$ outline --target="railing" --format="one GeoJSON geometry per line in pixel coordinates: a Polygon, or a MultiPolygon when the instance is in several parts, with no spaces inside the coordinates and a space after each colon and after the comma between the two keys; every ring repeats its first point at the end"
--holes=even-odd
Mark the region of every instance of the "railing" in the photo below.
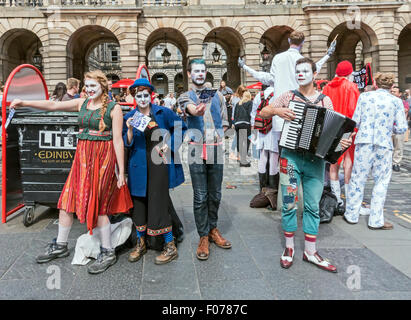
{"type": "Polygon", "coordinates": [[[36,7],[59,6],[65,7],[74,6],[88,6],[92,7],[115,6],[135,6],[139,7],[142,0],[0,0],[0,6],[5,7],[36,7]]]}
{"type": "Polygon", "coordinates": [[[248,0],[248,4],[267,5],[299,5],[301,4],[303,0],[248,0]]]}
{"type": "Polygon", "coordinates": [[[143,6],[185,6],[189,3],[188,2],[187,0],[143,0],[143,6]]]}

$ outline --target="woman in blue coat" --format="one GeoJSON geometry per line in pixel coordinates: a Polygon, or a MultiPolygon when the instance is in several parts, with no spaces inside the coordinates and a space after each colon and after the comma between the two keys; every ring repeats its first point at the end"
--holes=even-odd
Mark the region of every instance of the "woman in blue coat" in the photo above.
{"type": "Polygon", "coordinates": [[[128,168],[128,183],[134,206],[132,218],[137,230],[138,241],[136,246],[129,256],[129,262],[136,262],[147,252],[146,245],[146,237],[163,236],[165,245],[162,253],[154,259],[156,264],[166,264],[179,256],[173,239],[172,222],[170,211],[174,210],[169,193],[169,188],[174,188],[184,182],[184,175],[182,165],[175,163],[174,155],[178,150],[183,140],[184,134],[187,128],[184,122],[171,110],[151,103],[151,96],[154,88],[147,79],[137,79],[129,89],[136,88],[135,98],[137,103],[137,108],[124,116],[123,136],[125,145],[129,149],[128,168]]]}

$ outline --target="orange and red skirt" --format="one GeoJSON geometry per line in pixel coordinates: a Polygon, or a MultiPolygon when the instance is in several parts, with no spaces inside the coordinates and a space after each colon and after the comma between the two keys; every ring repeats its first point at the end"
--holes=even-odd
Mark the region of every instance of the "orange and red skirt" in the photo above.
{"type": "Polygon", "coordinates": [[[96,227],[98,216],[103,215],[111,215],[128,212],[133,206],[130,194],[126,184],[120,190],[117,186],[117,178],[115,173],[116,157],[112,140],[107,141],[83,140],[79,139],[74,160],[66,182],[59,199],[58,208],[71,213],[75,212],[80,222],[83,223],[87,220],[87,228],[92,234],[92,229],[96,227]]]}

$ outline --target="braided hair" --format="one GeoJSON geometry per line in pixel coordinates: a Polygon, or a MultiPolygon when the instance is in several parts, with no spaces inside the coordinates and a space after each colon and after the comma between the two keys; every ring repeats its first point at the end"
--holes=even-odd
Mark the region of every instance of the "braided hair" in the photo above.
{"type": "Polygon", "coordinates": [[[101,99],[102,103],[102,107],[100,113],[101,117],[99,125],[99,131],[101,132],[105,130],[106,126],[104,119],[108,106],[109,101],[108,88],[108,80],[107,78],[101,70],[96,70],[85,73],[85,78],[96,80],[101,86],[102,92],[101,99]]]}

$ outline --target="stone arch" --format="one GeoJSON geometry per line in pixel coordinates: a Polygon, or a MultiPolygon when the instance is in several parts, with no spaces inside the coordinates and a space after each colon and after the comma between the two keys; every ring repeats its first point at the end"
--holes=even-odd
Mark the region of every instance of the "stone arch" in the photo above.
{"type": "Polygon", "coordinates": [[[399,69],[398,75],[399,85],[401,90],[410,89],[411,87],[411,23],[406,25],[403,29],[399,35],[398,40],[399,51],[398,52],[398,71],[399,69]]]}
{"type": "Polygon", "coordinates": [[[232,88],[238,87],[241,83],[241,74],[240,69],[237,62],[239,57],[243,55],[244,51],[245,42],[240,32],[231,27],[222,26],[213,29],[208,32],[203,41],[204,42],[215,42],[221,46],[224,50],[227,56],[227,85],[232,88]]]}
{"type": "Polygon", "coordinates": [[[6,81],[7,77],[15,67],[24,63],[33,64],[33,56],[38,48],[43,58],[43,67],[45,64],[44,43],[37,34],[30,30],[23,28],[14,28],[2,34],[0,38],[0,65],[1,71],[0,75],[2,81],[6,81]]]}
{"type": "Polygon", "coordinates": [[[151,76],[151,81],[153,85],[156,89],[156,92],[163,98],[169,93],[168,82],[168,77],[166,73],[162,72],[157,72],[152,75],[151,76]]]}
{"type": "MultiPolygon", "coordinates": [[[[84,73],[88,71],[88,64],[87,59],[92,49],[102,43],[115,43],[121,46],[118,38],[114,32],[107,28],[99,25],[87,25],[77,29],[76,31],[72,33],[68,40],[66,49],[67,53],[67,77],[74,77],[78,79],[83,79],[84,73]]],[[[116,29],[116,33],[118,33],[118,29],[116,29]]]]}
{"type": "Polygon", "coordinates": [[[335,76],[335,71],[338,63],[343,60],[349,60],[353,65],[355,71],[361,67],[356,65],[356,60],[365,63],[371,62],[374,73],[379,68],[379,48],[377,35],[371,27],[361,21],[359,28],[350,29],[346,22],[344,22],[335,27],[329,35],[327,41],[327,47],[329,46],[334,38],[338,34],[336,50],[333,56],[328,60],[328,78],[331,79],[335,76]],[[360,57],[356,57],[356,49],[361,48],[358,44],[360,41],[362,45],[362,53],[360,57]]]}
{"type": "Polygon", "coordinates": [[[177,29],[169,27],[160,27],[151,32],[146,38],[143,34],[142,39],[144,44],[146,61],[146,65],[148,65],[148,56],[150,52],[156,45],[161,44],[166,42],[173,44],[180,51],[182,58],[182,65],[184,80],[184,89],[187,90],[188,86],[186,71],[187,60],[188,44],[185,35],[177,29]],[[164,39],[166,34],[166,40],[164,39]]]}

